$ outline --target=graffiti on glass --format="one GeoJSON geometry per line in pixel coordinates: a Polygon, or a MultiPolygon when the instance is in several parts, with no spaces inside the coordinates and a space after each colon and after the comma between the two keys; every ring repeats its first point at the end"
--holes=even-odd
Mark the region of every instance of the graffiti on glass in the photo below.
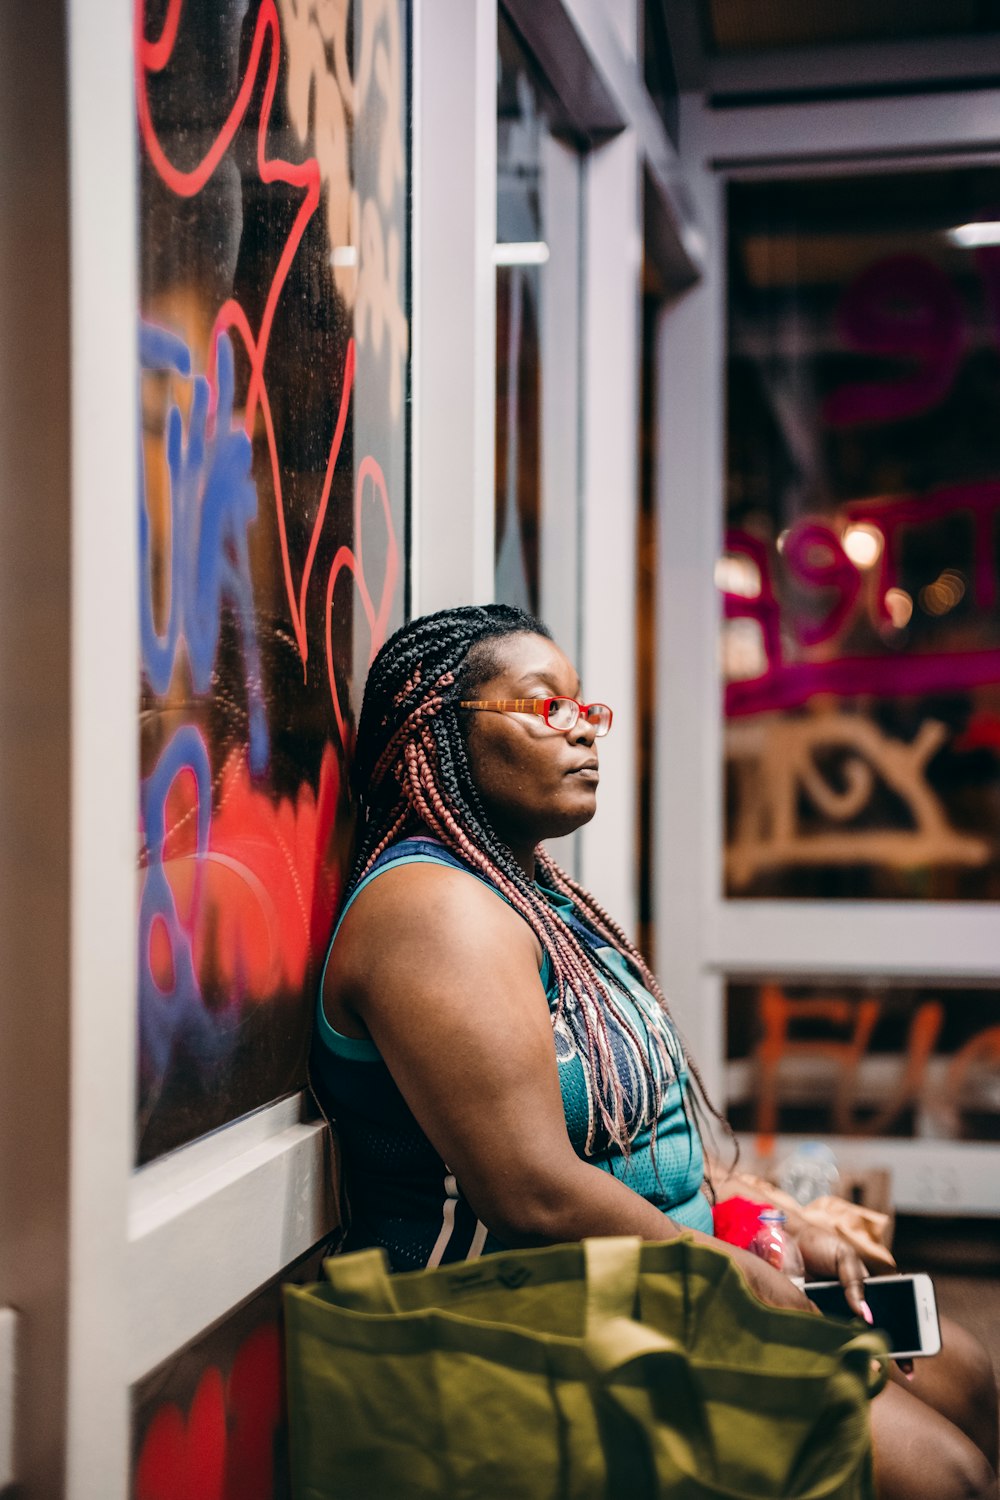
{"type": "MultiPolygon", "coordinates": [[[[728,528],[717,575],[724,618],[723,667],[731,809],[725,860],[730,893],[760,892],[759,879],[778,878],[784,895],[793,871],[880,870],[903,883],[866,882],[847,872],[829,894],[932,894],[922,871],[984,872],[964,885],[939,881],[942,890],[985,896],[993,889],[1000,839],[988,819],[974,818],[964,788],[968,777],[985,778],[984,758],[1000,759],[1000,639],[997,631],[1000,555],[1000,482],[985,459],[985,473],[947,483],[890,486],[894,492],[838,500],[835,515],[798,505],[788,476],[791,517],[776,536],[742,520],[728,528]],[[935,577],[920,577],[929,560],[937,559],[935,577]]],[[[883,460],[875,435],[881,427],[923,421],[953,396],[973,346],[967,278],[960,289],[942,266],[920,253],[892,254],[865,266],[843,289],[832,314],[832,341],[820,341],[813,365],[797,365],[794,421],[800,465],[815,477],[832,452],[849,455],[837,483],[864,485],[863,474],[883,460]],[[847,353],[862,366],[862,378],[846,378],[836,361],[847,353]],[[824,369],[833,372],[832,387],[812,393],[824,369]]],[[[972,261],[984,314],[974,338],[1000,349],[1000,250],[987,246],[972,261]]],[[[761,381],[777,405],[785,387],[761,358],[761,381]]],[[[898,432],[889,451],[898,473],[906,474],[898,432]]],[[[828,474],[818,489],[831,502],[836,488],[828,474]]],[[[773,358],[800,358],[768,343],[773,358]]]]}
{"type": "MultiPolygon", "coordinates": [[[[136,0],[135,89],[140,147],[140,613],[141,635],[138,1159],[144,1161],[301,1086],[318,967],[342,889],[351,825],[347,773],[363,671],[389,632],[401,621],[406,475],[405,391],[408,360],[404,0],[357,0],[333,6],[290,0],[210,5],[204,0],[136,0]]],[[[189,1424],[219,1405],[207,1386],[189,1424]]]]}

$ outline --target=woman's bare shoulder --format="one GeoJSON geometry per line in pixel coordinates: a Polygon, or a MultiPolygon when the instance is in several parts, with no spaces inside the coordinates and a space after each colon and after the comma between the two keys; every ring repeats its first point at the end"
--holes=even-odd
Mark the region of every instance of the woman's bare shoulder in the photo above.
{"type": "Polygon", "coordinates": [[[335,948],[337,970],[344,983],[363,976],[365,987],[375,978],[390,982],[397,969],[411,970],[414,962],[428,963],[439,969],[450,964],[488,966],[513,955],[532,958],[535,969],[541,964],[541,948],[531,928],[496,891],[472,873],[441,864],[419,862],[385,869],[359,893],[343,922],[335,948]]]}

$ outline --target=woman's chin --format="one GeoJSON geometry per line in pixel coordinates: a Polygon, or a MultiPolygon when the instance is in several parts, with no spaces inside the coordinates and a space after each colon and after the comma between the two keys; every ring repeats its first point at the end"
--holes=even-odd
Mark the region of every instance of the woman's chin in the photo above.
{"type": "Polygon", "coordinates": [[[596,787],[589,789],[580,788],[578,794],[568,806],[559,809],[558,826],[550,827],[545,836],[547,838],[563,837],[573,833],[591,821],[597,810],[597,802],[596,787]]]}

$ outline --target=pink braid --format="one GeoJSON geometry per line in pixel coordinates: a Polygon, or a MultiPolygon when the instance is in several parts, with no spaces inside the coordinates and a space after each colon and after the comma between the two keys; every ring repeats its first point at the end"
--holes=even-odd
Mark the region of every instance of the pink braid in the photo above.
{"type": "Polygon", "coordinates": [[[410,809],[404,798],[399,805],[400,810],[397,817],[388,831],[370,855],[359,877],[359,881],[365,878],[381,855],[402,830],[408,820],[410,809]]]}

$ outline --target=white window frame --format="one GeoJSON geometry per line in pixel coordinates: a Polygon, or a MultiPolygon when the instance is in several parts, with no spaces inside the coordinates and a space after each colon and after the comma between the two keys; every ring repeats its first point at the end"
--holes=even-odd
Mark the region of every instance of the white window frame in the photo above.
{"type": "MultiPolygon", "coordinates": [[[[719,610],[712,572],[722,544],[724,475],[725,265],[725,177],[832,170],[898,170],[951,155],[973,160],[1000,146],[994,94],[984,91],[759,108],[712,108],[692,95],[682,102],[682,159],[709,248],[704,279],[662,322],[659,338],[661,464],[658,473],[659,535],[658,602],[661,638],[657,699],[664,729],[657,741],[655,854],[658,955],[665,986],[714,1097],[725,1100],[725,978],[782,976],[911,982],[918,977],[1000,981],[1000,921],[995,903],[848,902],[727,900],[722,897],[722,721],[718,650],[719,610]]],[[[845,1162],[891,1167],[897,1208],[910,1212],[1000,1213],[1000,1184],[995,1147],[972,1144],[851,1139],[831,1142],[845,1162]]]]}

